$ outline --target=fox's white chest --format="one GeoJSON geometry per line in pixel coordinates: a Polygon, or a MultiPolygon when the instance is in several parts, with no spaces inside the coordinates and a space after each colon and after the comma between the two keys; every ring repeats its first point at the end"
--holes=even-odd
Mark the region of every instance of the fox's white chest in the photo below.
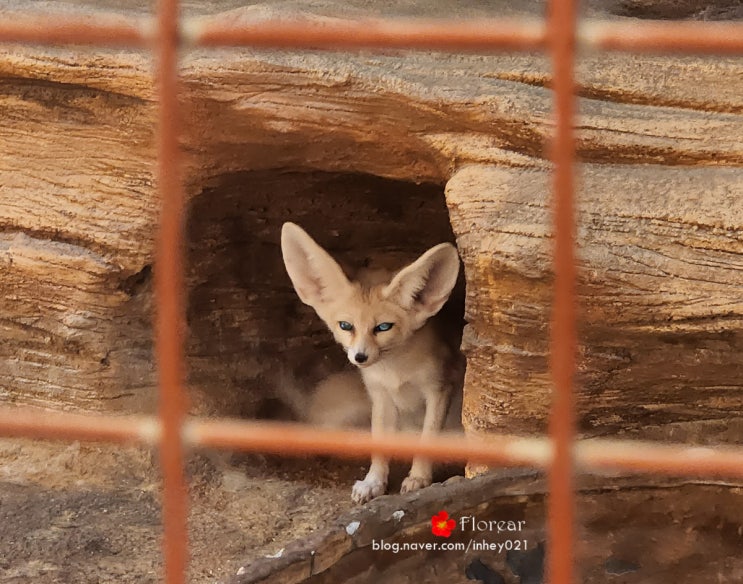
{"type": "Polygon", "coordinates": [[[425,401],[424,396],[415,382],[415,378],[408,371],[406,376],[399,368],[379,366],[362,371],[366,385],[378,388],[383,388],[400,412],[416,412],[425,408],[425,401]]]}

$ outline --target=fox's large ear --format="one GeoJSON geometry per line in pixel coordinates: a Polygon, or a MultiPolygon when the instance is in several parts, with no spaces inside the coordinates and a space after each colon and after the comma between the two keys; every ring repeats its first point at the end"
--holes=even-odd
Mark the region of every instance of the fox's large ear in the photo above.
{"type": "Polygon", "coordinates": [[[454,246],[448,243],[442,243],[430,249],[414,262],[400,271],[385,288],[383,293],[385,297],[395,301],[405,308],[415,312],[419,326],[439,311],[449,297],[456,283],[460,264],[458,254],[454,246]]]}
{"type": "Polygon", "coordinates": [[[299,226],[290,222],[283,224],[281,235],[281,246],[285,267],[298,295],[303,302],[315,308],[329,299],[331,294],[336,295],[350,284],[338,263],[299,226]]]}

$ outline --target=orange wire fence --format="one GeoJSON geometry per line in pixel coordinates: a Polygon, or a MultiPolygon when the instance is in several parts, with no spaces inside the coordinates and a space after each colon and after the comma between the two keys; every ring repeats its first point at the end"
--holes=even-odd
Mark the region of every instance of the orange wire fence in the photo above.
{"type": "Polygon", "coordinates": [[[179,18],[179,0],[160,0],[156,18],[86,18],[85,23],[61,16],[45,19],[6,16],[0,27],[0,42],[150,47],[156,53],[159,118],[158,147],[158,183],[162,203],[156,253],[156,342],[160,395],[159,416],[109,416],[53,413],[40,417],[37,412],[0,407],[0,435],[77,440],[142,443],[160,446],[163,479],[165,581],[169,584],[184,584],[188,562],[187,487],[184,477],[184,450],[195,446],[237,449],[281,454],[320,453],[352,458],[373,452],[400,457],[422,454],[434,460],[466,460],[491,464],[545,468],[549,471],[548,560],[546,571],[552,584],[568,584],[573,581],[574,474],[577,470],[624,469],[639,472],[743,477],[743,448],[708,448],[610,440],[574,441],[574,410],[573,380],[576,366],[575,221],[573,194],[575,147],[573,132],[574,108],[574,68],[576,47],[598,50],[688,53],[743,54],[743,24],[694,22],[610,22],[588,21],[578,26],[575,0],[550,0],[547,20],[484,19],[460,22],[380,19],[366,22],[305,23],[276,21],[236,25],[179,18]],[[405,436],[371,438],[369,432],[322,430],[271,422],[187,419],[184,355],[184,295],[183,258],[185,201],[179,170],[178,48],[186,46],[243,46],[290,49],[404,49],[491,52],[497,50],[545,50],[552,56],[556,123],[552,144],[555,245],[555,288],[551,334],[551,369],[554,393],[548,438],[534,438],[494,435],[486,441],[450,437],[422,440],[405,436]]]}

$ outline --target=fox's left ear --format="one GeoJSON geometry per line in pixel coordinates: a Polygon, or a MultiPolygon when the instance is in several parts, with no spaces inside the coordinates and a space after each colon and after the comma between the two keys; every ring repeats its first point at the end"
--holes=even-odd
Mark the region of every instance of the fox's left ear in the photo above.
{"type": "Polygon", "coordinates": [[[395,301],[405,308],[414,312],[419,327],[429,318],[437,313],[448,299],[457,281],[460,263],[458,254],[454,246],[448,243],[442,243],[430,249],[414,262],[400,271],[384,289],[383,294],[386,298],[395,301]]]}

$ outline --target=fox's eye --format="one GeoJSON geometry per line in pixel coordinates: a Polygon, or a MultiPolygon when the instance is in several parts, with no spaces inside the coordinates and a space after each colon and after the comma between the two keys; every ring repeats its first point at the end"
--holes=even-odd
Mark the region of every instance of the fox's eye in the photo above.
{"type": "Polygon", "coordinates": [[[384,322],[375,326],[373,330],[374,332],[375,333],[388,331],[393,328],[394,324],[395,323],[384,322]]]}
{"type": "Polygon", "coordinates": [[[340,321],[339,324],[340,329],[344,331],[352,331],[355,327],[350,323],[346,321],[340,321]]]}

